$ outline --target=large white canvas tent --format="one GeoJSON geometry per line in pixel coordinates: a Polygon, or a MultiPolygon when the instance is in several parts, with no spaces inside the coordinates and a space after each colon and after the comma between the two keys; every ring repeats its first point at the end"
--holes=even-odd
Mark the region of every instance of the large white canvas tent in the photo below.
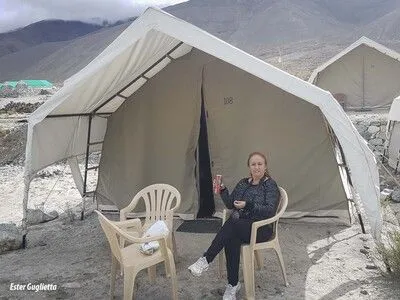
{"type": "Polygon", "coordinates": [[[396,96],[400,94],[400,86],[398,78],[400,77],[400,54],[380,44],[365,37],[362,37],[341,52],[313,71],[309,79],[310,82],[323,89],[330,91],[341,104],[347,109],[367,109],[388,108],[396,96]]]}
{"type": "Polygon", "coordinates": [[[384,154],[384,158],[388,160],[388,164],[397,171],[400,169],[400,96],[393,100],[388,116],[388,121],[386,129],[386,137],[384,154]]]}
{"type": "MultiPolygon", "coordinates": [[[[30,116],[29,120],[25,170],[26,180],[24,212],[27,206],[30,180],[37,171],[57,161],[67,158],[73,167],[75,179],[82,192],[82,179],[74,157],[93,151],[102,151],[96,197],[99,204],[106,205],[112,204],[120,208],[126,206],[140,189],[149,184],[163,182],[175,186],[182,194],[182,202],[179,213],[195,215],[198,210],[201,187],[199,176],[200,160],[199,134],[206,124],[206,147],[209,151],[209,183],[213,174],[223,174],[225,183],[231,190],[237,181],[247,175],[246,158],[251,151],[261,151],[267,153],[269,171],[277,182],[287,190],[289,199],[288,217],[321,216],[348,219],[348,200],[350,192],[356,192],[363,204],[373,235],[379,236],[381,221],[379,202],[379,178],[374,156],[351,122],[330,93],[280,70],[240,50],[194,26],[157,9],[148,9],[91,63],[64,83],[64,87],[30,116]],[[353,187],[352,191],[347,188],[350,181],[353,187]]],[[[214,199],[217,210],[222,204],[221,199],[214,199]]]]}

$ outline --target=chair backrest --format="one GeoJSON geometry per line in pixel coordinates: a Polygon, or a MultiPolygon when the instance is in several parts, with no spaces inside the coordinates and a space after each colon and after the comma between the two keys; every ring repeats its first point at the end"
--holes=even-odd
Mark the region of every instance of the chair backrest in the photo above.
{"type": "Polygon", "coordinates": [[[145,222],[154,222],[160,220],[167,220],[167,213],[172,211],[172,212],[179,208],[181,200],[181,196],[178,190],[174,187],[170,185],[166,184],[154,184],[144,188],[137,193],[129,205],[120,211],[121,216],[125,216],[125,214],[131,212],[135,208],[139,201],[144,201],[146,213],[145,222]]]}
{"type": "Polygon", "coordinates": [[[96,210],[94,211],[98,214],[98,218],[101,226],[105,234],[110,245],[110,246],[112,253],[117,259],[120,263],[122,258],[121,254],[120,241],[119,243],[120,237],[120,232],[119,234],[120,229],[116,226],[102,214],[98,211],[96,210]]]}
{"type": "Polygon", "coordinates": [[[273,223],[273,230],[275,236],[278,226],[279,218],[283,215],[286,210],[288,203],[288,199],[287,192],[281,187],[279,187],[280,195],[279,203],[278,206],[277,211],[275,215],[277,218],[276,222],[273,223]]]}

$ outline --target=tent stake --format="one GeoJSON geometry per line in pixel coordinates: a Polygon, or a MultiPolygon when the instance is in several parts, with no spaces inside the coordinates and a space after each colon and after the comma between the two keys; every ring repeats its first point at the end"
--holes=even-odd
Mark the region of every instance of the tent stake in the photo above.
{"type": "Polygon", "coordinates": [[[358,216],[362,231],[363,235],[364,234],[366,233],[364,225],[361,214],[359,213],[358,212],[358,216]]]}

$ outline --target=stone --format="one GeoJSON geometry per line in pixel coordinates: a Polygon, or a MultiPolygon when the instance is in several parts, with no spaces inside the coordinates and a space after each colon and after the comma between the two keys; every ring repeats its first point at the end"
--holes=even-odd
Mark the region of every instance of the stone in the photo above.
{"type": "Polygon", "coordinates": [[[369,126],[368,128],[368,132],[372,134],[376,133],[380,131],[380,128],[376,126],[369,126]]]}
{"type": "Polygon", "coordinates": [[[368,128],[368,127],[362,124],[356,124],[355,127],[360,134],[366,132],[368,128]]]}
{"type": "Polygon", "coordinates": [[[371,121],[370,124],[370,126],[377,126],[377,127],[381,126],[381,121],[371,121]]]}
{"type": "Polygon", "coordinates": [[[367,266],[366,264],[366,269],[371,269],[369,270],[377,269],[377,266],[376,266],[372,264],[368,264],[367,266]]]}
{"type": "Polygon", "coordinates": [[[368,291],[365,290],[361,290],[360,293],[364,295],[368,295],[368,291]]]}
{"type": "Polygon", "coordinates": [[[372,134],[370,132],[366,131],[362,132],[360,132],[360,135],[367,141],[371,138],[372,134]]]}
{"type": "Polygon", "coordinates": [[[28,209],[27,214],[27,222],[29,225],[33,225],[46,222],[53,220],[59,216],[56,210],[49,213],[48,214],[39,209],[28,209]]]}
{"type": "Polygon", "coordinates": [[[390,197],[392,201],[397,202],[395,203],[400,203],[400,188],[398,187],[396,187],[393,191],[390,197]]]}
{"type": "Polygon", "coordinates": [[[376,159],[380,161],[381,159],[381,155],[383,154],[379,151],[377,151],[373,150],[373,153],[376,159]]]}
{"type": "Polygon", "coordinates": [[[385,200],[392,196],[393,191],[392,189],[384,188],[382,192],[381,190],[380,197],[380,199],[383,200],[385,200]]]}
{"type": "Polygon", "coordinates": [[[361,250],[360,248],[360,252],[366,255],[369,253],[367,250],[362,248],[361,250]]]}
{"type": "Polygon", "coordinates": [[[376,138],[380,138],[384,140],[386,140],[387,136],[386,138],[386,133],[384,132],[378,132],[375,136],[376,138]]]}
{"type": "Polygon", "coordinates": [[[53,220],[57,218],[58,218],[59,215],[57,211],[53,210],[55,211],[48,212],[50,213],[45,213],[44,216],[44,222],[52,221],[53,220]]]}
{"type": "Polygon", "coordinates": [[[368,144],[369,143],[371,145],[377,146],[378,145],[383,145],[383,140],[378,138],[373,139],[369,140],[368,144]]]}
{"type": "Polygon", "coordinates": [[[0,253],[2,253],[22,248],[22,241],[23,235],[21,230],[14,224],[0,224],[0,253]]]}

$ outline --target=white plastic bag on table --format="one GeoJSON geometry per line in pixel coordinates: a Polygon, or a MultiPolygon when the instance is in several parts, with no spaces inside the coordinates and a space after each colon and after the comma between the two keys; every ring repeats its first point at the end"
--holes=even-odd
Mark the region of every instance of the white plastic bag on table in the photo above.
{"type": "MultiPolygon", "coordinates": [[[[149,237],[162,235],[166,237],[169,233],[169,229],[164,221],[157,221],[149,227],[143,235],[142,237],[149,237]]],[[[151,241],[153,242],[144,243],[140,245],[140,250],[143,254],[150,255],[154,253],[155,251],[159,249],[159,242],[157,241],[151,241]]]]}

